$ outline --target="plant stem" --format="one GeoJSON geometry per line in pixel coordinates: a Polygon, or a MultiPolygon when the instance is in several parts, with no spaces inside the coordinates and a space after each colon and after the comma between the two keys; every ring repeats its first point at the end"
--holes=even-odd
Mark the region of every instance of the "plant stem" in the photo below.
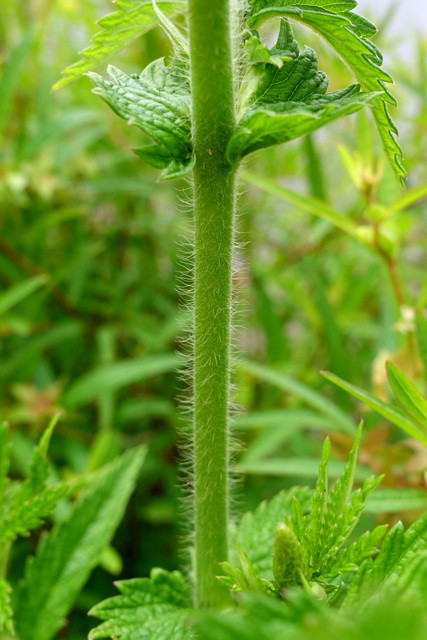
{"type": "Polygon", "coordinates": [[[228,432],[230,372],[231,292],[234,213],[235,201],[235,176],[225,161],[226,146],[235,125],[230,12],[229,0],[189,0],[190,53],[192,96],[193,140],[196,157],[194,172],[195,242],[194,310],[194,476],[196,571],[196,606],[200,608],[219,606],[225,601],[222,587],[214,577],[220,573],[218,563],[227,559],[229,436],[228,432]]]}

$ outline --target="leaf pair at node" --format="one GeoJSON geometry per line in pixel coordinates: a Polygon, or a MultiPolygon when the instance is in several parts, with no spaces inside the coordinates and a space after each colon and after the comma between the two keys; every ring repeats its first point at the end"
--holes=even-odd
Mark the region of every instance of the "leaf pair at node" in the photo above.
{"type": "MultiPolygon", "coordinates": [[[[237,103],[239,114],[235,130],[228,143],[225,156],[230,168],[236,167],[246,155],[260,149],[289,141],[312,132],[343,116],[351,114],[370,104],[375,105],[385,89],[382,83],[390,79],[386,73],[380,80],[365,82],[368,92],[362,92],[358,84],[327,94],[328,82],[327,75],[319,71],[316,53],[310,47],[300,51],[287,18],[304,20],[314,28],[318,27],[316,20],[326,24],[324,36],[337,35],[336,30],[350,24],[348,16],[312,8],[308,11],[286,3],[278,9],[270,6],[262,8],[255,2],[247,22],[251,27],[274,15],[283,15],[278,40],[274,48],[269,50],[263,45],[256,31],[246,32],[244,48],[247,70],[244,76],[237,103]]],[[[161,178],[168,179],[183,176],[191,170],[195,162],[191,137],[191,95],[189,82],[188,49],[184,38],[169,20],[156,8],[162,25],[172,41],[175,57],[169,66],[161,59],[153,62],[139,75],[128,76],[114,67],[107,69],[112,81],[105,80],[97,74],[88,73],[95,86],[94,92],[101,96],[120,117],[135,125],[154,140],[155,144],[136,149],[137,155],[153,166],[162,170],[161,178]]],[[[364,20],[354,16],[358,34],[371,35],[375,29],[364,20]]],[[[371,42],[368,46],[372,58],[379,64],[379,53],[371,42]]],[[[361,55],[359,51],[350,55],[361,55]]],[[[385,141],[391,144],[389,137],[385,141]]]]}
{"type": "MultiPolygon", "coordinates": [[[[359,85],[352,85],[343,90],[327,93],[329,81],[325,73],[318,71],[317,56],[313,49],[306,47],[301,53],[288,20],[282,19],[277,44],[269,52],[269,59],[251,65],[243,81],[240,108],[241,115],[235,132],[230,139],[227,149],[226,156],[231,165],[235,165],[246,155],[259,149],[289,141],[312,132],[340,117],[354,113],[370,103],[379,93],[365,94],[361,92],[359,85]]],[[[252,38],[252,43],[258,40],[259,46],[255,51],[260,51],[261,44],[256,33],[252,38]]]]}
{"type": "Polygon", "coordinates": [[[388,111],[388,105],[396,106],[396,101],[386,85],[393,82],[391,76],[382,68],[383,56],[371,39],[376,32],[376,27],[367,20],[352,11],[357,5],[356,0],[270,0],[250,0],[251,7],[247,21],[250,28],[256,28],[268,19],[279,16],[292,19],[305,25],[317,33],[331,46],[352,72],[364,91],[370,93],[382,92],[372,102],[372,111],[387,156],[396,175],[402,182],[406,175],[402,164],[402,151],[395,137],[399,133],[388,111]]]}

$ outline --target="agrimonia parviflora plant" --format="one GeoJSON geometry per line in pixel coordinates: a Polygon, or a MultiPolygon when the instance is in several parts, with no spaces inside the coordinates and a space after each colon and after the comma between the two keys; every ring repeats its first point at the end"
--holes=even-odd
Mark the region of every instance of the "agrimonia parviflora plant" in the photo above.
{"type": "Polygon", "coordinates": [[[299,585],[308,593],[336,603],[360,593],[376,593],[396,566],[402,567],[426,543],[426,518],[405,533],[394,529],[386,535],[387,544],[401,536],[391,568],[385,555],[370,564],[387,530],[381,526],[345,547],[369,495],[379,481],[369,478],[360,490],[352,492],[360,429],[346,470],[331,492],[328,488],[327,468],[331,446],[325,442],[317,487],[312,497],[304,490],[286,492],[243,519],[236,534],[229,533],[229,435],[232,302],[232,261],[235,231],[236,175],[243,159],[254,151],[302,137],[341,117],[369,107],[374,118],[389,162],[401,182],[405,176],[395,127],[387,107],[396,103],[388,87],[392,79],[382,67],[382,55],[370,39],[377,31],[371,23],[353,11],[358,3],[352,0],[218,0],[159,1],[118,0],[116,11],[100,21],[101,29],[81,60],[67,70],[57,89],[87,71],[96,92],[117,114],[152,138],[154,143],[133,150],[140,158],[161,171],[162,180],[191,175],[194,198],[193,367],[193,476],[195,575],[192,591],[180,573],[154,569],[150,578],[118,582],[119,595],[96,606],[91,612],[104,622],[92,632],[91,637],[150,638],[191,638],[196,632],[186,624],[193,611],[225,606],[231,591],[286,598],[286,590],[299,585]],[[152,62],[141,73],[129,75],[110,65],[107,79],[91,71],[95,65],[159,23],[170,38],[174,56],[152,62]],[[319,68],[315,51],[298,46],[291,25],[300,23],[322,36],[353,73],[356,83],[340,91],[328,92],[328,78],[319,68]],[[258,28],[267,21],[276,20],[279,28],[277,42],[270,50],[261,39],[258,28]],[[178,13],[186,16],[186,32],[171,21],[178,13]],[[364,567],[358,582],[352,581],[356,570],[364,567]],[[220,562],[224,576],[217,580],[220,562]]]}

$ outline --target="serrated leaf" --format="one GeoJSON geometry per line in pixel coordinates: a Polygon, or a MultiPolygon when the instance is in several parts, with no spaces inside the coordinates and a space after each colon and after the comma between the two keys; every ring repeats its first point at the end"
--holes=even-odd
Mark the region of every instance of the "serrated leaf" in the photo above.
{"type": "Polygon", "coordinates": [[[403,430],[411,437],[416,439],[427,447],[427,437],[420,426],[398,408],[387,404],[377,398],[371,394],[362,389],[343,380],[334,374],[327,372],[321,372],[323,376],[369,406],[372,409],[403,430]]]}
{"type": "Polygon", "coordinates": [[[243,84],[243,111],[237,127],[227,146],[226,157],[232,165],[248,154],[262,148],[286,142],[307,134],[320,128],[338,118],[355,112],[371,102],[377,94],[362,94],[358,85],[353,85],[342,91],[327,93],[328,79],[324,73],[319,71],[316,53],[308,47],[301,54],[288,22],[282,19],[278,42],[270,54],[283,52],[284,59],[281,67],[270,61],[250,67],[248,75],[243,84]],[[293,55],[291,60],[287,59],[289,52],[293,55]]]}
{"type": "Polygon", "coordinates": [[[194,631],[185,623],[191,612],[191,595],[188,587],[181,573],[176,571],[170,573],[162,569],[153,569],[149,578],[139,578],[115,583],[121,594],[108,599],[98,604],[89,613],[105,622],[90,631],[89,640],[113,636],[119,640],[189,640],[194,637],[194,631]]]}
{"type": "Polygon", "coordinates": [[[12,590],[8,582],[4,578],[0,578],[0,632],[14,636],[13,613],[11,606],[10,594],[12,590]]]}
{"type": "Polygon", "coordinates": [[[35,449],[31,460],[28,480],[24,483],[23,487],[27,487],[27,493],[31,495],[37,493],[42,490],[49,475],[49,469],[46,457],[47,457],[47,452],[51,437],[60,415],[56,415],[51,420],[48,426],[43,433],[37,446],[35,449]]]}
{"type": "Polygon", "coordinates": [[[147,66],[139,76],[135,75],[129,76],[113,66],[107,67],[111,82],[90,71],[89,76],[95,87],[93,92],[100,96],[119,116],[138,127],[153,139],[157,145],[144,147],[134,150],[138,155],[154,167],[163,169],[161,177],[165,179],[177,178],[189,172],[194,164],[194,157],[192,151],[190,105],[191,99],[188,81],[178,65],[166,66],[163,59],[158,59],[147,66]]]}
{"type": "Polygon", "coordinates": [[[255,28],[269,18],[280,16],[293,19],[306,25],[319,34],[328,42],[353,73],[363,89],[368,93],[383,92],[382,97],[378,96],[372,101],[372,111],[388,158],[398,178],[402,181],[407,176],[402,164],[402,151],[395,137],[398,133],[396,127],[389,114],[387,104],[395,105],[396,102],[386,85],[392,81],[390,75],[382,69],[382,55],[369,38],[376,32],[375,27],[365,19],[350,10],[356,5],[352,2],[334,2],[330,0],[265,0],[252,0],[248,23],[250,27],[255,28]]]}
{"type": "Polygon", "coordinates": [[[345,604],[346,608],[362,600],[366,600],[376,594],[390,578],[393,580],[402,574],[408,562],[427,551],[427,511],[405,532],[401,522],[397,523],[386,536],[379,553],[374,562],[367,562],[362,568],[361,574],[352,584],[345,604]]]}
{"type": "MultiPolygon", "coordinates": [[[[52,88],[56,90],[72,82],[117,52],[133,40],[150,30],[158,24],[159,20],[151,0],[144,1],[140,0],[118,0],[116,4],[117,10],[101,19],[99,23],[102,30],[93,36],[93,44],[81,53],[83,58],[63,71],[64,78],[60,80],[52,88]]],[[[157,5],[165,16],[171,17],[183,11],[186,5],[184,0],[169,1],[165,0],[157,0],[157,5]]]]}
{"type": "Polygon", "coordinates": [[[399,368],[391,362],[386,362],[387,377],[391,387],[397,399],[402,406],[408,413],[420,426],[427,434],[427,402],[421,394],[399,368]]]}
{"type": "Polygon", "coordinates": [[[56,487],[48,487],[44,489],[37,495],[27,495],[21,491],[17,491],[7,513],[3,518],[0,524],[0,542],[12,540],[17,536],[26,536],[32,530],[37,528],[42,524],[43,520],[51,514],[60,499],[64,497],[68,490],[67,485],[60,485],[56,487]]]}
{"type": "Polygon", "coordinates": [[[282,640],[286,639],[299,640],[307,640],[315,638],[331,637],[335,639],[347,637],[339,634],[330,636],[328,632],[331,627],[333,611],[301,588],[287,591],[286,600],[270,597],[264,594],[250,592],[243,594],[239,599],[239,606],[225,611],[221,610],[198,611],[195,616],[196,622],[196,628],[201,634],[202,640],[282,640]]]}
{"type": "MultiPolygon", "coordinates": [[[[329,494],[325,496],[325,504],[322,512],[316,511],[313,507],[310,519],[310,526],[307,531],[310,535],[307,544],[315,577],[331,570],[331,565],[335,566],[338,573],[343,572],[344,567],[335,562],[331,562],[331,558],[335,558],[339,552],[342,545],[351,533],[359,519],[368,497],[382,479],[370,477],[365,480],[362,488],[352,492],[356,468],[358,452],[362,433],[362,424],[357,431],[349,459],[344,471],[329,494]]],[[[349,561],[348,557],[344,555],[345,562],[349,561]]],[[[325,473],[319,470],[319,477],[325,473]]]]}
{"type": "Polygon", "coordinates": [[[387,525],[380,525],[371,532],[366,532],[360,536],[358,540],[345,549],[340,549],[336,555],[327,562],[322,572],[322,579],[334,578],[341,573],[354,572],[358,570],[363,561],[376,555],[379,551],[380,542],[384,537],[387,531],[387,525]]]}
{"type": "Polygon", "coordinates": [[[407,561],[400,572],[392,574],[383,587],[381,591],[381,596],[384,601],[395,602],[401,608],[409,605],[412,610],[416,606],[427,607],[427,553],[421,553],[413,556],[407,561]]]}
{"type": "Polygon", "coordinates": [[[122,517],[144,457],[144,450],[136,449],[128,452],[103,470],[93,482],[90,488],[72,508],[66,520],[59,523],[41,540],[35,557],[27,562],[23,584],[17,590],[15,607],[17,631],[20,640],[50,640],[62,625],[80,590],[92,570],[97,564],[103,550],[110,541],[122,517]]]}
{"type": "MultiPolygon", "coordinates": [[[[49,469],[46,457],[48,445],[57,420],[55,416],[51,421],[34,450],[30,465],[29,477],[23,483],[15,483],[11,495],[4,506],[0,525],[0,542],[11,541],[18,535],[25,536],[32,530],[40,526],[45,518],[51,514],[57,503],[68,491],[67,485],[63,484],[53,487],[45,486],[49,473],[49,469]]],[[[7,463],[4,458],[9,449],[7,428],[4,424],[2,431],[1,441],[2,451],[0,464],[7,471],[7,463]]],[[[4,476],[3,481],[3,491],[6,485],[4,476]]]]}
{"type": "Polygon", "coordinates": [[[316,548],[319,549],[319,536],[323,528],[328,499],[328,466],[330,458],[331,446],[329,438],[326,438],[323,447],[321,459],[315,491],[312,497],[311,504],[310,526],[306,528],[307,538],[305,541],[307,550],[312,558],[314,557],[316,548]]]}
{"type": "Polygon", "coordinates": [[[292,513],[292,503],[296,497],[304,510],[308,507],[312,491],[305,488],[293,488],[278,494],[269,502],[262,502],[254,512],[249,512],[244,515],[236,531],[232,532],[230,543],[230,555],[232,564],[237,565],[239,561],[237,550],[237,540],[250,560],[258,568],[261,578],[272,579],[272,550],[278,524],[284,522],[284,515],[290,517],[292,513]]]}

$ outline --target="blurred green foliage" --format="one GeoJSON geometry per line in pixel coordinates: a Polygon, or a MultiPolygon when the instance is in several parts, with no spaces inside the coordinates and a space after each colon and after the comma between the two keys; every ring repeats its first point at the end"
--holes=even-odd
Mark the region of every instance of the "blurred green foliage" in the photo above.
{"type": "MultiPolygon", "coordinates": [[[[114,592],[107,571],[123,578],[146,576],[153,565],[173,569],[179,564],[177,443],[184,420],[176,398],[189,398],[176,351],[184,351],[189,256],[186,251],[191,221],[186,182],[155,184],[157,175],[127,149],[141,145],[142,134],[126,128],[91,94],[87,78],[52,95],[50,88],[93,34],[96,17],[111,10],[107,0],[20,0],[1,7],[0,30],[0,413],[12,426],[11,474],[17,478],[27,474],[32,447],[52,415],[62,413],[50,449],[53,473],[73,483],[88,483],[91,474],[126,449],[145,442],[149,448],[136,491],[111,549],[79,597],[64,637],[77,640],[91,627],[85,615],[91,606],[114,592]]],[[[314,483],[324,433],[330,434],[335,459],[346,460],[359,418],[364,414],[367,434],[361,446],[359,481],[371,472],[385,473],[385,488],[417,489],[417,500],[391,500],[389,509],[398,515],[379,515],[372,505],[370,518],[386,522],[403,515],[410,521],[424,503],[426,450],[372,411],[368,413],[347,394],[320,376],[323,368],[391,403],[384,362],[391,360],[425,393],[425,344],[420,351],[415,331],[416,309],[422,315],[427,305],[425,184],[427,180],[426,133],[426,41],[415,42],[412,66],[395,59],[386,30],[380,48],[390,51],[388,65],[396,79],[400,110],[396,115],[410,177],[406,196],[401,192],[363,114],[284,148],[262,150],[246,167],[239,225],[242,249],[236,261],[234,284],[237,312],[243,315],[236,349],[246,355],[235,371],[236,403],[243,410],[235,422],[235,437],[245,445],[236,455],[237,468],[246,474],[244,490],[238,490],[242,510],[296,483],[314,483]]],[[[114,59],[126,72],[136,72],[169,49],[161,30],[156,28],[114,59]]],[[[347,69],[316,42],[321,67],[329,74],[333,91],[348,83],[347,69]]],[[[15,582],[22,576],[25,557],[35,549],[39,531],[15,544],[10,568],[15,582]]],[[[329,469],[335,477],[343,469],[338,462],[329,469]]]]}

